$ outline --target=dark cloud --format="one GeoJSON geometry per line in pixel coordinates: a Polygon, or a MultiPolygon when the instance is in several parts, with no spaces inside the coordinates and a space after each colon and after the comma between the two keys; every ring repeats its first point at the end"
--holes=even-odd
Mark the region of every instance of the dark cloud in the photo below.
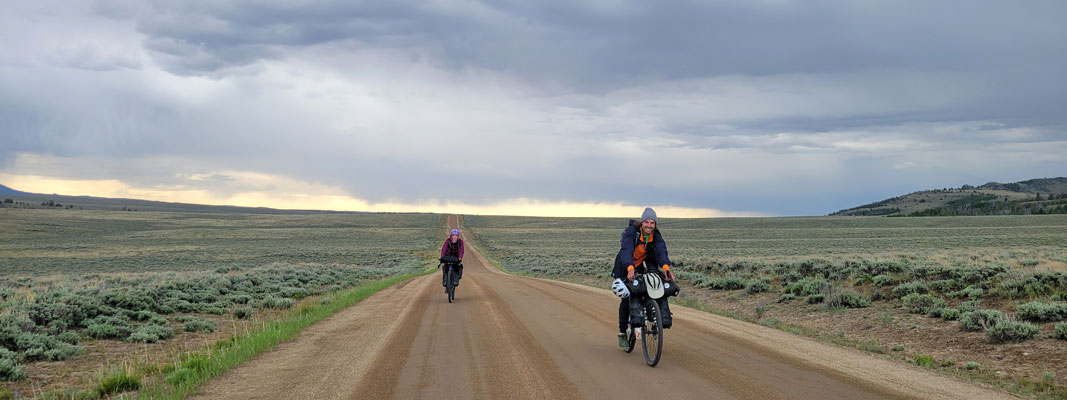
{"type": "Polygon", "coordinates": [[[256,172],[337,187],[371,202],[445,199],[481,205],[519,197],[556,201],[666,204],[785,214],[821,214],[913,190],[1043,176],[1066,170],[1067,87],[1064,2],[834,2],[830,1],[602,2],[270,2],[248,1],[142,2],[130,0],[71,5],[44,2],[0,5],[0,38],[25,37],[0,44],[0,172],[13,168],[16,153],[49,154],[71,164],[37,167],[37,173],[229,192],[241,191],[245,183],[224,171],[256,172]]]}

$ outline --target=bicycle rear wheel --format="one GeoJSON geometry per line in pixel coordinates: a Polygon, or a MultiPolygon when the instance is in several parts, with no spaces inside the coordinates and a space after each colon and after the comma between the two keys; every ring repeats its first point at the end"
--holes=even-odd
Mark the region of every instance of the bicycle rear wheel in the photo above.
{"type": "Polygon", "coordinates": [[[663,342],[663,332],[660,305],[654,300],[650,299],[645,301],[646,313],[646,320],[644,328],[642,331],[642,347],[646,364],[651,367],[655,367],[661,359],[663,342]]]}
{"type": "Polygon", "coordinates": [[[450,268],[446,276],[447,283],[446,281],[446,290],[449,303],[453,303],[455,287],[453,284],[453,272],[450,268]]]}

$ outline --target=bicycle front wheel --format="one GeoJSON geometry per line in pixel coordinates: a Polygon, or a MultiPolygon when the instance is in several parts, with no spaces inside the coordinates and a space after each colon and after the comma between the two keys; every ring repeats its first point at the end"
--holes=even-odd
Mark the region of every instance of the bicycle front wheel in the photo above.
{"type": "Polygon", "coordinates": [[[642,346],[644,357],[648,366],[655,367],[661,359],[663,342],[663,333],[661,313],[660,307],[656,301],[650,299],[645,302],[646,314],[646,319],[642,333],[642,346]]]}
{"type": "Polygon", "coordinates": [[[453,277],[454,271],[449,270],[446,276],[446,290],[449,303],[453,303],[455,287],[453,283],[453,277]]]}

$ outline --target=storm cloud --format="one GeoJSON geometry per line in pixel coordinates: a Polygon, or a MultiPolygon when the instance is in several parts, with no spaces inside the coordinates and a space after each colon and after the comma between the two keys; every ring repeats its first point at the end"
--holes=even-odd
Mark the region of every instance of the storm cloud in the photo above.
{"type": "Polygon", "coordinates": [[[523,198],[541,202],[650,204],[779,215],[822,214],[915,190],[1062,175],[1067,171],[1067,78],[1065,3],[1056,1],[1010,2],[833,1],[501,2],[292,2],[240,1],[146,2],[132,1],[10,3],[0,8],[0,174],[75,180],[118,180],[129,187],[202,191],[224,199],[245,192],[279,190],[252,175],[327,187],[370,203],[452,202],[488,206],[523,198]]]}

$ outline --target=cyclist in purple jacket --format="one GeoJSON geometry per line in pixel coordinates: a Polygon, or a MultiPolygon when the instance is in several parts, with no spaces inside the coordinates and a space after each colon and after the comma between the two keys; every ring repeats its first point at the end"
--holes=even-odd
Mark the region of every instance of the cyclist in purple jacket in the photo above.
{"type": "MultiPolygon", "coordinates": [[[[441,257],[451,256],[456,258],[460,261],[453,265],[455,270],[453,286],[458,286],[459,281],[462,277],[463,268],[462,261],[464,250],[464,241],[459,237],[460,233],[459,229],[452,229],[448,238],[446,238],[441,250],[441,257]]],[[[447,274],[447,268],[442,268],[442,286],[447,286],[445,281],[447,274]]]]}

